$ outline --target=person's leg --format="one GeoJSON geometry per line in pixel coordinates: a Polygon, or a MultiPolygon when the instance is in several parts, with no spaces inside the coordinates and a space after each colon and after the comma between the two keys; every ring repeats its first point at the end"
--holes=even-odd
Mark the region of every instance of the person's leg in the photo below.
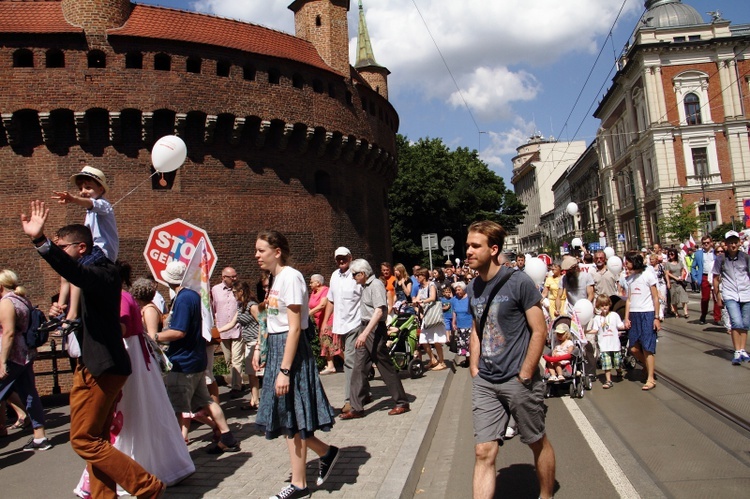
{"type": "Polygon", "coordinates": [[[435,343],[434,345],[437,356],[438,365],[439,364],[444,364],[444,361],[443,344],[439,343],[435,343]]]}
{"type": "Polygon", "coordinates": [[[553,497],[555,481],[555,456],[553,448],[545,434],[542,438],[529,445],[534,455],[535,466],[540,488],[540,497],[543,499],[548,499],[553,497]]]}
{"type": "Polygon", "coordinates": [[[365,384],[372,362],[371,356],[370,352],[373,346],[374,338],[374,333],[370,333],[363,348],[356,348],[353,354],[354,360],[354,364],[351,375],[350,396],[350,402],[352,410],[360,413],[364,411],[364,400],[367,394],[367,388],[365,384]]]}
{"type": "Polygon", "coordinates": [[[77,454],[87,461],[90,478],[92,497],[117,498],[116,484],[120,485],[133,496],[144,497],[154,497],[162,488],[163,484],[154,476],[146,472],[138,463],[115,448],[109,441],[109,423],[112,419],[115,402],[128,376],[104,374],[94,378],[86,368],[79,368],[74,375],[74,381],[70,396],[70,438],[71,446],[77,454]]]}
{"type": "Polygon", "coordinates": [[[497,441],[475,444],[475,463],[473,475],[473,499],[492,499],[495,495],[496,473],[496,461],[499,445],[497,441]]]}
{"type": "MultiPolygon", "coordinates": [[[[345,335],[344,339],[345,345],[344,370],[345,374],[345,402],[350,402],[351,394],[351,386],[352,372],[355,362],[356,347],[355,345],[357,337],[363,328],[360,325],[345,335]]],[[[364,384],[367,393],[369,393],[369,383],[365,377],[364,384]]]]}
{"type": "Polygon", "coordinates": [[[231,375],[231,389],[237,391],[242,391],[242,367],[244,355],[244,345],[240,338],[231,340],[231,354],[232,358],[231,375]]]}
{"type": "Polygon", "coordinates": [[[212,400],[219,405],[220,402],[218,385],[213,374],[214,359],[215,355],[216,345],[212,343],[207,343],[206,347],[207,355],[207,365],[205,374],[207,387],[212,400]]]}
{"type": "Polygon", "coordinates": [[[708,311],[708,306],[711,294],[711,284],[708,280],[708,275],[703,275],[701,283],[701,313],[700,320],[705,321],[708,311]]]}
{"type": "Polygon", "coordinates": [[[298,433],[292,438],[286,438],[291,464],[292,471],[291,484],[299,488],[302,489],[307,488],[306,471],[307,443],[298,433]]]}
{"type": "Polygon", "coordinates": [[[386,346],[387,336],[387,332],[384,324],[375,331],[374,343],[372,349],[372,356],[373,360],[377,365],[382,379],[386,386],[393,401],[396,406],[408,406],[408,400],[401,381],[388,354],[388,347],[386,346]]]}
{"type": "Polygon", "coordinates": [[[644,350],[643,355],[645,359],[645,365],[647,376],[646,385],[655,384],[655,379],[654,375],[655,371],[655,356],[653,353],[644,350]]]}
{"type": "Polygon", "coordinates": [[[42,404],[35,386],[35,382],[33,370],[33,363],[30,363],[25,366],[23,371],[17,379],[15,385],[18,394],[21,400],[25,401],[26,410],[31,419],[34,435],[34,439],[38,441],[46,438],[44,413],[42,404]]]}
{"type": "Polygon", "coordinates": [[[7,400],[8,404],[10,405],[16,414],[17,420],[23,423],[28,416],[27,412],[24,410],[25,404],[16,392],[10,394],[7,400]]]}

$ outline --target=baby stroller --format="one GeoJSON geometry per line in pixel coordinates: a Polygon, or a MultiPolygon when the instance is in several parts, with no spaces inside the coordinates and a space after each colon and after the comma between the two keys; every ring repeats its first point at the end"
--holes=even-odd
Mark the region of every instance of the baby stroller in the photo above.
{"type": "MultiPolygon", "coordinates": [[[[591,389],[591,381],[587,375],[584,348],[586,341],[583,329],[574,314],[573,316],[562,315],[558,317],[550,324],[548,340],[551,346],[555,329],[558,325],[563,324],[567,325],[570,329],[572,340],[574,344],[574,348],[570,355],[569,362],[565,367],[564,372],[564,379],[555,381],[550,381],[549,377],[545,373],[544,381],[545,389],[544,394],[545,398],[551,397],[554,392],[559,392],[567,388],[569,394],[571,398],[583,398],[585,389],[591,389]]],[[[549,356],[545,356],[545,360],[553,358],[549,356]]]]}
{"type": "MultiPolygon", "coordinates": [[[[621,348],[620,352],[621,354],[621,360],[622,366],[626,368],[629,371],[634,369],[637,365],[637,360],[630,352],[629,348],[627,331],[625,331],[619,336],[621,348]]],[[[626,300],[616,295],[611,297],[612,304],[612,311],[616,312],[624,322],[626,300]]]]}
{"type": "Polygon", "coordinates": [[[414,357],[418,344],[418,321],[415,315],[407,313],[398,313],[389,325],[388,330],[389,338],[386,344],[388,348],[390,358],[397,371],[407,370],[411,378],[416,378],[421,376],[424,372],[424,365],[421,359],[414,357]]]}

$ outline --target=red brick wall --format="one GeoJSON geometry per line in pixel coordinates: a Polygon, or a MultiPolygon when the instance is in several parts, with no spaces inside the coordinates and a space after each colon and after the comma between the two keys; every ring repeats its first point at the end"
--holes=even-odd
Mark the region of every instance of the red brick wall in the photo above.
{"type": "Polygon", "coordinates": [[[295,35],[312,43],[318,51],[324,61],[334,69],[343,75],[349,75],[348,26],[347,14],[349,2],[340,0],[310,0],[302,5],[295,13],[295,35]]]}
{"type": "Polygon", "coordinates": [[[93,32],[102,33],[107,29],[118,27],[122,26],[127,20],[132,10],[132,6],[129,0],[62,0],[62,7],[65,18],[70,24],[83,28],[88,32],[93,32]]]}

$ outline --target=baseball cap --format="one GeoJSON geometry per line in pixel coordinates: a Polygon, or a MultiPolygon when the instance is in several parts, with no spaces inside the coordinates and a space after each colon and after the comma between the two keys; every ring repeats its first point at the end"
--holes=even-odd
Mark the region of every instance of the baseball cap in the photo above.
{"type": "Polygon", "coordinates": [[[351,254],[350,250],[348,248],[341,246],[343,247],[338,247],[335,251],[334,255],[335,257],[344,256],[350,256],[351,254]]]}
{"type": "Polygon", "coordinates": [[[570,255],[567,255],[563,257],[561,264],[561,270],[568,270],[572,268],[577,265],[578,265],[578,259],[570,255]]]}
{"type": "Polygon", "coordinates": [[[733,237],[740,238],[739,233],[733,230],[731,230],[725,233],[725,240],[733,237]]]}
{"type": "Polygon", "coordinates": [[[167,265],[165,270],[161,271],[160,275],[163,280],[168,283],[174,285],[178,285],[182,284],[183,279],[185,275],[187,267],[185,263],[181,261],[177,260],[173,260],[167,265]]]}
{"type": "Polygon", "coordinates": [[[556,325],[554,332],[555,330],[555,333],[563,333],[570,332],[570,328],[567,324],[563,323],[556,325]]]}

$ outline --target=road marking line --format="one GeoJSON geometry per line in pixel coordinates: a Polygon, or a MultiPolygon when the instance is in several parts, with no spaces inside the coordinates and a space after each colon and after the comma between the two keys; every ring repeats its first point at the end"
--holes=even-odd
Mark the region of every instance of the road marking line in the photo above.
{"type": "Polygon", "coordinates": [[[572,399],[565,397],[562,400],[585,439],[621,498],[626,499],[639,499],[639,495],[623,471],[589,422],[587,418],[572,399]]]}

